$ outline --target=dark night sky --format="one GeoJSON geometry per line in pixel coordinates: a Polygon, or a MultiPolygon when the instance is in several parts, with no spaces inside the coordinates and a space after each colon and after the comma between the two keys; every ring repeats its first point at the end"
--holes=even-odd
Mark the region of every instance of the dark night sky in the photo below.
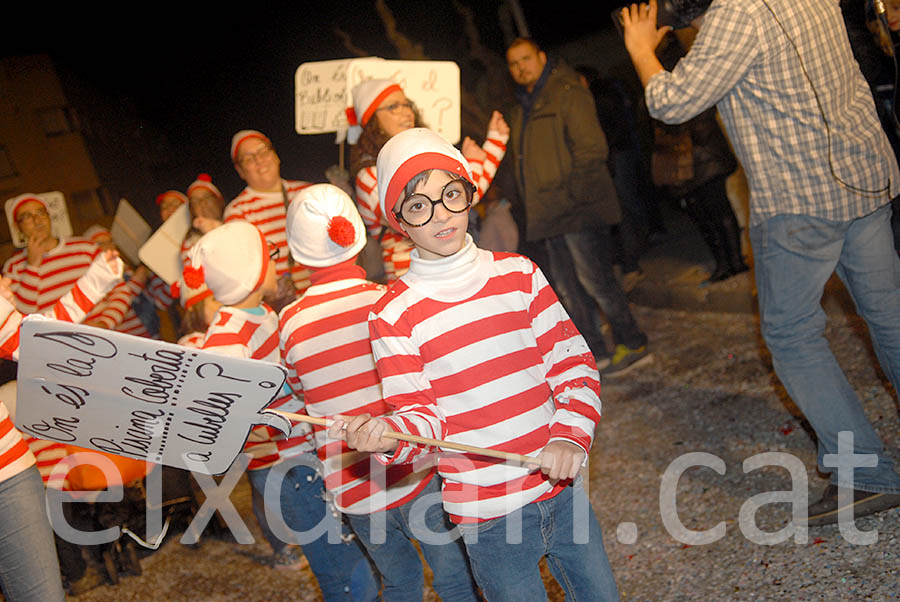
{"type": "MultiPolygon", "coordinates": [[[[260,129],[271,136],[280,153],[285,177],[321,181],[323,167],[337,162],[338,154],[332,135],[299,136],[293,132],[293,73],[304,62],[351,56],[331,30],[335,25],[350,34],[356,45],[385,58],[396,58],[373,7],[374,2],[337,0],[330,2],[310,1],[279,5],[243,2],[232,8],[176,8],[147,3],[131,5],[128,17],[102,12],[86,13],[82,7],[70,14],[58,13],[4,36],[0,44],[2,55],[49,53],[56,62],[111,96],[131,98],[141,119],[165,134],[179,163],[171,177],[159,182],[161,188],[185,188],[199,171],[209,171],[227,196],[236,194],[242,185],[229,162],[228,149],[232,133],[243,128],[260,129]]],[[[434,59],[454,59],[464,45],[460,21],[449,0],[387,0],[403,33],[424,44],[425,52],[434,59]]],[[[555,9],[560,3],[522,0],[522,6],[533,37],[549,48],[609,27],[612,2],[591,3],[590,8],[555,9]]],[[[504,51],[502,33],[496,22],[500,0],[461,0],[475,10],[483,41],[499,53],[504,51]]]]}

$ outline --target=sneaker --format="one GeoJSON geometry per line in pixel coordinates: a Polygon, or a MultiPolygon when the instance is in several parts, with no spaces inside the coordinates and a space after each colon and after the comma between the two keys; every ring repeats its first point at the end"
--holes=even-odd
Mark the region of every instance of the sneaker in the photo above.
{"type": "Polygon", "coordinates": [[[633,349],[628,347],[623,344],[618,344],[613,355],[609,365],[600,371],[602,375],[620,375],[640,366],[645,365],[651,362],[653,357],[647,349],[646,345],[633,349]]]}
{"type": "MultiPolygon", "coordinates": [[[[850,502],[845,508],[852,508],[853,517],[858,518],[895,507],[900,505],[900,494],[892,494],[852,490],[852,498],[850,502]]],[[[839,515],[838,487],[830,483],[825,489],[820,499],[809,507],[806,521],[800,520],[808,526],[817,526],[837,523],[839,515]]]]}

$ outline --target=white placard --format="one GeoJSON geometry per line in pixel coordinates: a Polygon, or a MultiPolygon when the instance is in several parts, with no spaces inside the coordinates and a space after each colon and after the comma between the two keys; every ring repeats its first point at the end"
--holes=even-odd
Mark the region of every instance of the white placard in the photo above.
{"type": "Polygon", "coordinates": [[[348,59],[303,63],[295,73],[295,129],[298,134],[318,134],[334,132],[345,132],[348,127],[345,110],[351,103],[353,86],[368,79],[381,78],[391,79],[400,84],[408,98],[415,102],[427,126],[442,134],[451,144],[460,140],[460,106],[459,69],[456,63],[448,61],[399,61],[370,57],[359,59],[348,59]]]}
{"type": "Polygon", "coordinates": [[[287,374],[282,366],[262,361],[230,358],[169,343],[30,315],[22,322],[18,380],[19,395],[28,403],[18,404],[15,424],[21,431],[36,437],[213,475],[225,473],[241,451],[253,424],[266,424],[282,431],[287,436],[292,427],[287,419],[263,409],[280,393],[287,374]]]}
{"type": "Polygon", "coordinates": [[[145,243],[140,249],[138,253],[141,262],[168,284],[170,285],[179,279],[182,271],[181,248],[184,239],[191,226],[191,216],[187,204],[182,204],[145,243]]]}
{"type": "Polygon", "coordinates": [[[460,141],[460,120],[461,112],[459,66],[453,61],[407,61],[364,58],[352,60],[347,70],[347,86],[348,92],[358,83],[371,79],[391,79],[399,84],[407,97],[415,103],[426,126],[440,134],[453,145],[460,141]]]}
{"type": "Polygon", "coordinates": [[[73,232],[64,195],[58,191],[37,194],[29,193],[8,199],[5,203],[5,210],[13,245],[18,248],[24,248],[26,244],[25,237],[12,217],[12,208],[24,197],[35,197],[41,200],[47,205],[51,223],[51,236],[58,238],[72,236],[73,232]]]}
{"type": "Polygon", "coordinates": [[[136,264],[140,261],[139,254],[140,248],[148,239],[152,231],[151,227],[141,215],[131,205],[124,197],[119,203],[110,231],[111,236],[117,247],[132,263],[136,264]]]}

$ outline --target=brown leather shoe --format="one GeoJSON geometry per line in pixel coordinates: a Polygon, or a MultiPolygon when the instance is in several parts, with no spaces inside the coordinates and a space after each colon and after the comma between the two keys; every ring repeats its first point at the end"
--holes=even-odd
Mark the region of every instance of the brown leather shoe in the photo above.
{"type": "MultiPolygon", "coordinates": [[[[893,494],[872,492],[857,490],[852,490],[852,501],[844,508],[852,508],[853,518],[859,518],[900,505],[900,494],[893,494]]],[[[830,483],[825,489],[820,499],[809,506],[807,518],[805,524],[809,526],[817,526],[837,523],[839,515],[838,487],[830,483]]]]}

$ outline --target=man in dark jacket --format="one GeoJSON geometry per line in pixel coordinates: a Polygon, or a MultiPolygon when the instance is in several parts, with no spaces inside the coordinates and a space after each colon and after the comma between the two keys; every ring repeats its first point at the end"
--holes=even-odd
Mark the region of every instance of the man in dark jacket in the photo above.
{"type": "Polygon", "coordinates": [[[588,342],[604,374],[620,372],[640,361],[649,359],[646,336],[638,327],[630,311],[627,300],[613,273],[610,244],[610,226],[621,221],[621,210],[606,163],[608,152],[605,136],[599,125],[590,93],[581,86],[576,73],[563,63],[548,61],[546,54],[530,39],[519,38],[507,49],[507,61],[512,78],[518,85],[517,93],[518,105],[512,110],[510,147],[519,194],[525,206],[527,241],[542,244],[547,257],[546,269],[563,304],[576,326],[588,342]],[[609,322],[616,349],[611,356],[607,351],[597,322],[598,305],[609,322]]]}

